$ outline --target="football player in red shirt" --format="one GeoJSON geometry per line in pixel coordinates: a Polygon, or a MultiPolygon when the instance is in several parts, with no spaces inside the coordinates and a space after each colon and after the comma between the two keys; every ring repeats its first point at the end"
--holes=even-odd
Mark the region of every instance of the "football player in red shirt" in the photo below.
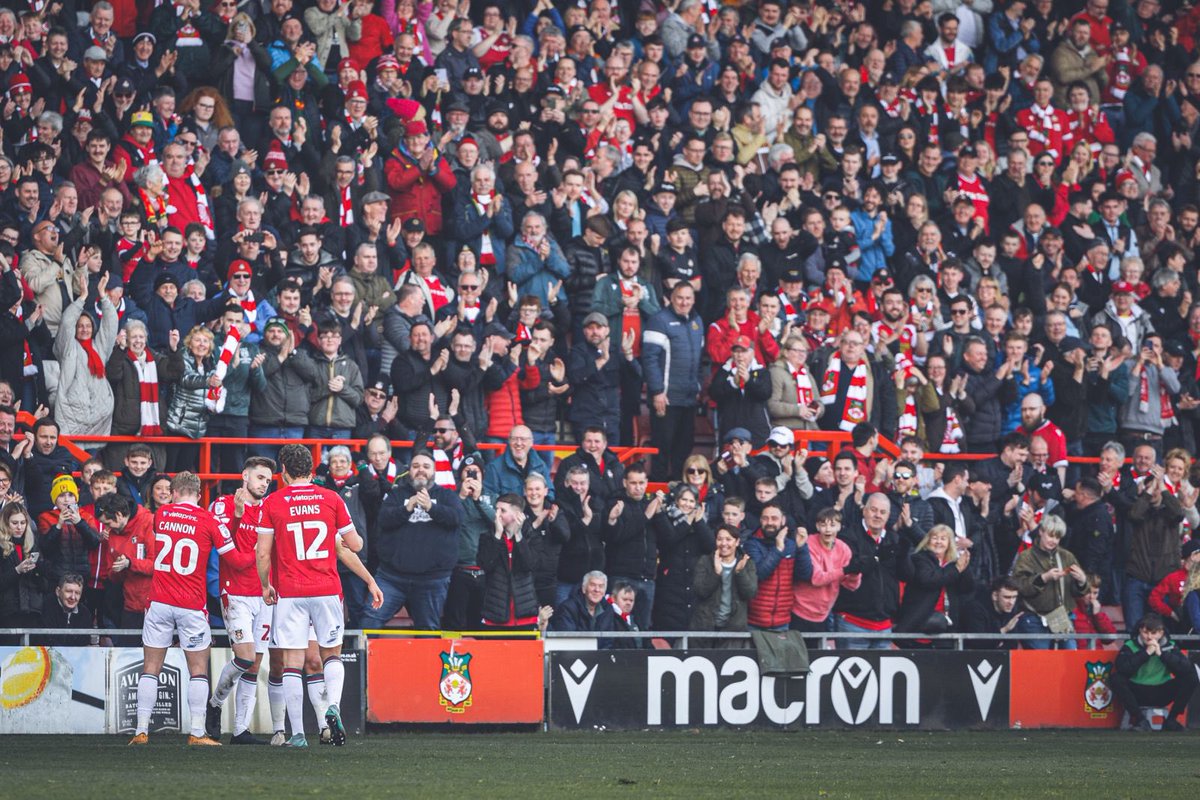
{"type": "Polygon", "coordinates": [[[272,613],[263,601],[254,556],[263,501],[267,493],[276,467],[271,459],[257,456],[246,459],[242,474],[243,484],[235,493],[221,496],[214,501],[210,509],[216,518],[230,529],[239,554],[250,554],[248,559],[227,560],[221,563],[220,582],[223,614],[234,658],[225,665],[215,687],[207,709],[206,732],[209,738],[220,739],[221,714],[224,703],[236,685],[235,714],[232,744],[265,744],[248,731],[257,691],[257,678],[263,655],[267,651],[272,613]]]}
{"type": "Polygon", "coordinates": [[[374,609],[382,606],[383,596],[375,581],[355,553],[362,548],[362,539],[355,529],[343,500],[336,492],[312,484],[313,462],[311,453],[305,446],[288,444],[280,449],[281,478],[285,487],[268,496],[263,505],[258,531],[257,566],[265,603],[275,606],[269,644],[283,651],[283,691],[293,735],[288,744],[295,747],[307,747],[303,718],[304,687],[302,673],[310,624],[314,630],[324,667],[325,689],[330,702],[325,717],[335,745],[343,745],[346,739],[339,708],[344,677],[340,656],[344,630],[344,614],[337,565],[340,560],[367,585],[374,609]]]}
{"type": "Polygon", "coordinates": [[[187,744],[217,746],[221,743],[205,737],[205,710],[209,696],[209,656],[211,637],[206,608],[206,573],[211,551],[215,549],[223,560],[235,557],[236,549],[227,528],[209,512],[198,505],[201,488],[200,480],[195,474],[185,471],[177,474],[171,481],[172,503],[160,508],[154,518],[155,554],[153,583],[143,625],[144,664],[137,691],[137,726],[131,745],[147,745],[151,716],[157,697],[161,667],[176,634],[184,651],[190,676],[187,700],[192,722],[187,744]]]}

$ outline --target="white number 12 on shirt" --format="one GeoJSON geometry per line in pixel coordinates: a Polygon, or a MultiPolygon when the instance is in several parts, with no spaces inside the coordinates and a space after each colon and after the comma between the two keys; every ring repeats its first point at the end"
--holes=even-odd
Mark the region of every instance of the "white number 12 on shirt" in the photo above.
{"type": "Polygon", "coordinates": [[[320,549],[328,534],[326,523],[318,520],[310,520],[310,521],[287,523],[287,530],[292,533],[295,538],[296,558],[300,561],[322,559],[327,558],[328,550],[320,549]],[[304,541],[304,534],[307,530],[314,533],[312,542],[306,547],[304,541]]]}

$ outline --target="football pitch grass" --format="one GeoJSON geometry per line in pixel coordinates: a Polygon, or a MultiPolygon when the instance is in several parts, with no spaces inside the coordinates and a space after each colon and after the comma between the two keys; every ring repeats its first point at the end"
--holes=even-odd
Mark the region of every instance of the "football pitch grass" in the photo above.
{"type": "Polygon", "coordinates": [[[383,733],[351,738],[345,748],[311,746],[307,751],[262,747],[186,748],[183,737],[159,735],[145,748],[128,748],[125,737],[77,736],[5,736],[0,743],[0,797],[128,798],[287,798],[313,796],[353,799],[384,797],[471,798],[679,797],[950,798],[1179,798],[1200,796],[1200,738],[1195,734],[1137,734],[1112,731],[888,732],[748,732],[708,730],[683,732],[521,733],[383,733]]]}

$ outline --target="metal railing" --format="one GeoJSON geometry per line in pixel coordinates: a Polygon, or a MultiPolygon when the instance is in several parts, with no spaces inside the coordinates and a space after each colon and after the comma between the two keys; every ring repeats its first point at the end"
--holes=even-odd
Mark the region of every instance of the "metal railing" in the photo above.
{"type": "MultiPolygon", "coordinates": [[[[1094,650],[1097,643],[1121,642],[1129,638],[1129,633],[1104,634],[1100,633],[1041,634],[967,633],[950,632],[939,634],[876,632],[825,632],[817,633],[801,632],[801,636],[807,640],[820,639],[820,650],[833,649],[830,645],[844,639],[896,642],[951,642],[953,650],[964,650],[964,643],[973,641],[1004,642],[1089,642],[1094,650]]],[[[676,649],[687,649],[691,639],[706,639],[751,640],[751,632],[707,632],[687,631],[558,632],[548,630],[544,635],[545,640],[572,639],[658,639],[677,640],[676,649]]],[[[1200,644],[1200,635],[1172,636],[1173,641],[1183,644],[1190,643],[1200,644]]],[[[896,649],[904,649],[898,644],[896,649]]]]}

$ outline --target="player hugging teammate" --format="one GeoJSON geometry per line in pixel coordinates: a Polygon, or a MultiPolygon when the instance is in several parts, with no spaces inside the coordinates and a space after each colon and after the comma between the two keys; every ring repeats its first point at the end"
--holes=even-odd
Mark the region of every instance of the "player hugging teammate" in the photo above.
{"type": "MultiPolygon", "coordinates": [[[[293,734],[287,745],[307,748],[303,719],[304,681],[302,673],[312,633],[324,672],[324,688],[314,703],[323,722],[320,740],[340,746],[346,742],[339,707],[345,672],[340,660],[344,616],[337,565],[340,560],[366,583],[375,608],[382,604],[382,594],[356,553],[363,545],[341,497],[312,483],[313,463],[310,451],[302,445],[286,445],[279,451],[282,488],[266,496],[274,464],[268,459],[247,459],[241,489],[214,502],[212,513],[199,507],[200,481],[192,473],[179,473],[172,481],[173,503],[156,511],[154,525],[156,550],[153,588],[143,630],[144,668],[138,687],[138,726],[131,744],[145,744],[161,666],[176,633],[185,653],[191,677],[187,699],[191,718],[190,745],[219,745],[221,707],[237,684],[233,744],[263,744],[248,732],[262,652],[269,647],[282,666],[281,696],[293,734]],[[234,658],[224,669],[210,701],[208,679],[211,638],[205,607],[205,570],[212,549],[220,555],[222,597],[234,658]]],[[[282,715],[273,712],[277,738],[282,743],[282,715]]]]}

